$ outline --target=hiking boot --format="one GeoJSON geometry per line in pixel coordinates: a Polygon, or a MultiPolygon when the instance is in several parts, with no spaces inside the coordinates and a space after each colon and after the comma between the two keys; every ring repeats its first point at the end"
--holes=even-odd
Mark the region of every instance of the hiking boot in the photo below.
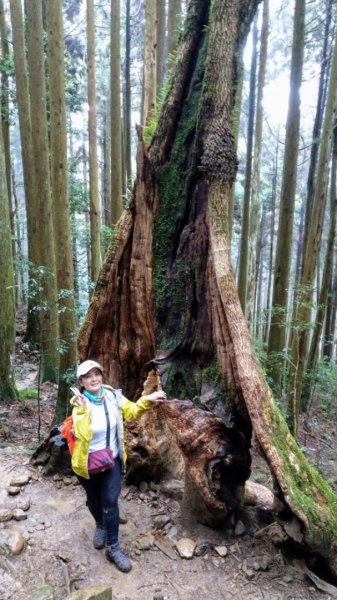
{"type": "Polygon", "coordinates": [[[96,525],[96,527],[93,539],[93,544],[95,549],[102,549],[105,547],[106,539],[106,533],[102,525],[96,525]]]}
{"type": "Polygon", "coordinates": [[[109,561],[114,563],[117,568],[121,571],[126,573],[130,571],[132,567],[131,563],[128,557],[121,551],[118,543],[110,546],[107,546],[105,551],[106,557],[109,561]]]}

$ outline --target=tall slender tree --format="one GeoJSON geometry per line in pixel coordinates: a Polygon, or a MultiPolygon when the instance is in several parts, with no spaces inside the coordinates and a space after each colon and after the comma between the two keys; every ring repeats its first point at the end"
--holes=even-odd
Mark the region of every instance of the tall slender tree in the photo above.
{"type": "Polygon", "coordinates": [[[112,225],[115,225],[121,216],[123,208],[122,197],[122,145],[121,122],[120,78],[120,0],[111,0],[111,53],[110,74],[111,96],[111,219],[112,225]]]}
{"type": "MultiPolygon", "coordinates": [[[[9,79],[5,67],[1,74],[1,111],[2,125],[6,172],[6,177],[9,201],[11,202],[11,170],[10,147],[9,113],[9,79]]],[[[9,51],[8,34],[3,0],[0,0],[0,25],[1,47],[1,53],[4,64],[8,58],[9,59],[10,55],[9,51]]]]}
{"type": "Polygon", "coordinates": [[[1,245],[0,260],[0,337],[1,341],[0,364],[0,403],[12,400],[16,398],[17,394],[14,381],[13,360],[15,348],[15,311],[14,288],[14,278],[12,256],[12,249],[8,191],[6,180],[6,170],[4,149],[1,124],[0,119],[0,241],[1,245]]]}
{"type": "Polygon", "coordinates": [[[53,217],[55,240],[57,283],[59,298],[59,326],[61,350],[60,355],[58,398],[55,414],[56,419],[65,416],[68,392],[68,385],[67,376],[74,367],[76,356],[75,336],[76,332],[75,311],[73,291],[74,284],[73,277],[73,272],[68,191],[67,139],[64,70],[64,35],[63,30],[62,7],[60,3],[53,0],[46,0],[46,18],[48,37],[48,60],[50,107],[50,137],[51,159],[51,182],[53,202],[53,217]]]}
{"type": "Polygon", "coordinates": [[[285,325],[287,318],[288,295],[293,227],[295,194],[296,190],[297,164],[299,141],[300,113],[300,92],[302,80],[304,43],[305,15],[305,0],[296,0],[295,5],[290,78],[290,85],[286,131],[283,172],[280,202],[278,231],[275,262],[272,310],[271,321],[268,344],[268,352],[271,356],[271,371],[275,381],[280,382],[281,375],[280,362],[280,355],[284,352],[286,339],[285,325]]]}
{"type": "Polygon", "coordinates": [[[165,63],[164,59],[165,53],[165,25],[166,21],[165,16],[165,0],[158,0],[157,3],[156,35],[156,96],[158,99],[163,84],[165,73],[165,63]]]}
{"type": "MultiPolygon", "coordinates": [[[[329,215],[330,222],[329,227],[326,252],[318,302],[318,306],[308,355],[308,359],[306,367],[308,372],[313,371],[316,365],[318,356],[318,348],[327,306],[329,287],[329,283],[331,280],[333,263],[334,245],[336,229],[337,195],[336,181],[337,161],[337,133],[335,124],[333,135],[333,145],[330,178],[330,192],[329,215]]],[[[307,399],[307,393],[305,399],[307,399]]]]}
{"type": "Polygon", "coordinates": [[[42,358],[42,380],[57,381],[59,360],[58,347],[58,319],[55,253],[50,182],[50,173],[45,81],[45,61],[43,39],[42,4],[41,0],[26,3],[27,17],[29,82],[31,123],[32,127],[32,141],[34,164],[35,184],[38,206],[36,215],[37,221],[43,225],[38,227],[39,255],[37,277],[39,288],[39,315],[40,339],[42,358]]]}
{"type": "Polygon", "coordinates": [[[35,309],[37,298],[34,292],[33,285],[35,278],[35,270],[39,263],[38,244],[38,203],[35,191],[35,180],[32,139],[29,90],[26,60],[26,55],[22,8],[20,0],[11,0],[10,5],[15,73],[16,95],[18,110],[23,171],[24,193],[26,211],[28,254],[28,297],[27,320],[25,340],[36,345],[38,338],[38,315],[35,309]]]}
{"type": "Polygon", "coordinates": [[[98,174],[97,141],[96,97],[95,57],[95,25],[94,0],[87,0],[87,82],[88,104],[88,126],[89,148],[89,187],[90,209],[90,233],[91,263],[91,277],[92,281],[96,281],[98,276],[101,264],[100,223],[100,210],[99,197],[98,174]]]}
{"type": "Polygon", "coordinates": [[[125,161],[127,180],[129,183],[132,175],[131,166],[131,0],[126,0],[125,32],[125,89],[123,107],[124,111],[124,128],[125,150],[125,161]]]}
{"type": "Polygon", "coordinates": [[[261,152],[263,124],[263,98],[267,59],[269,20],[269,0],[264,0],[260,41],[259,67],[258,71],[255,128],[252,168],[251,195],[250,201],[249,230],[249,238],[248,273],[246,291],[246,310],[247,318],[251,331],[253,331],[256,318],[255,309],[257,273],[257,258],[258,230],[261,211],[259,196],[260,188],[261,152]]]}
{"type": "Polygon", "coordinates": [[[252,170],[252,157],[254,129],[256,86],[257,56],[257,39],[258,35],[257,20],[255,16],[253,27],[253,48],[252,52],[250,76],[249,97],[248,122],[247,129],[247,141],[246,162],[244,188],[243,206],[242,213],[242,223],[240,245],[240,262],[238,280],[238,288],[239,296],[243,312],[245,312],[246,306],[247,282],[248,254],[249,232],[250,203],[252,170]]]}
{"type": "Polygon", "coordinates": [[[143,126],[146,126],[154,112],[156,99],[156,15],[156,0],[148,0],[145,4],[145,24],[144,47],[143,74],[142,116],[141,121],[143,126]]]}
{"type": "Polygon", "coordinates": [[[170,57],[175,50],[177,45],[179,28],[181,23],[181,17],[182,7],[181,0],[168,0],[168,11],[167,36],[168,56],[170,57]]]}
{"type": "Polygon", "coordinates": [[[324,115],[315,182],[315,187],[311,212],[310,227],[306,246],[312,250],[305,253],[303,259],[295,320],[297,326],[294,330],[292,345],[291,378],[291,391],[289,397],[289,422],[294,434],[297,434],[302,382],[307,358],[308,326],[310,322],[310,308],[313,290],[315,270],[320,249],[325,201],[328,183],[329,164],[331,156],[332,133],[337,105],[337,28],[336,28],[332,61],[330,71],[326,105],[324,115]]]}

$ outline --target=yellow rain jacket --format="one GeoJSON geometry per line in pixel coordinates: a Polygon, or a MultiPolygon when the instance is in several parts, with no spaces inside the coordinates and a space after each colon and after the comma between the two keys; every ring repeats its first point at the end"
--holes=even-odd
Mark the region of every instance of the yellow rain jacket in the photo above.
{"type": "MultiPolygon", "coordinates": [[[[73,407],[72,415],[73,421],[73,430],[75,438],[75,445],[71,463],[73,471],[78,475],[89,480],[89,475],[87,469],[89,445],[93,435],[91,427],[91,402],[86,397],[86,405],[80,406],[76,405],[74,396],[70,402],[73,407]]],[[[124,428],[123,421],[135,419],[139,418],[143,412],[151,407],[151,403],[142,397],[136,402],[132,402],[123,396],[121,390],[115,389],[107,385],[103,385],[106,395],[106,401],[112,408],[115,414],[117,426],[117,435],[119,454],[124,465],[126,461],[126,454],[124,442],[124,428]]]]}

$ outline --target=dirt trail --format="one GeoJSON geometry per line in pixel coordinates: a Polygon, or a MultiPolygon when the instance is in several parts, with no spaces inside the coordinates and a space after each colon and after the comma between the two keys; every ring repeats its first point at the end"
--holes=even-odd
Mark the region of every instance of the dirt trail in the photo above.
{"type": "MultiPolygon", "coordinates": [[[[182,522],[178,500],[163,494],[159,486],[143,484],[139,488],[123,486],[121,497],[121,511],[128,519],[128,523],[120,526],[121,545],[131,558],[134,567],[130,573],[122,574],[105,559],[103,551],[97,551],[92,547],[93,521],[86,507],[83,491],[76,483],[75,478],[56,476],[48,478],[42,476],[41,467],[35,468],[29,464],[29,458],[36,447],[37,399],[29,398],[7,407],[0,406],[0,507],[16,504],[17,498],[29,499],[30,505],[26,519],[19,522],[12,520],[0,523],[0,600],[25,600],[30,589],[45,585],[53,587],[54,600],[63,600],[71,591],[93,585],[107,584],[112,586],[114,597],[120,600],[212,600],[229,599],[307,600],[330,597],[318,591],[306,578],[296,562],[288,563],[273,543],[266,522],[256,520],[256,510],[247,511],[242,517],[242,530],[235,533],[233,526],[217,530],[182,522]],[[3,537],[11,529],[20,529],[26,539],[24,550],[17,556],[7,555],[3,537]],[[180,557],[168,535],[175,539],[189,538],[197,543],[197,555],[189,560],[180,557]],[[8,497],[7,488],[14,475],[28,471],[31,476],[30,482],[22,488],[20,495],[12,498],[8,497]]],[[[41,410],[41,433],[47,432],[52,415],[55,398],[55,386],[47,384],[42,387],[41,410]]],[[[24,363],[19,377],[20,389],[30,387],[36,366],[24,363]]]]}

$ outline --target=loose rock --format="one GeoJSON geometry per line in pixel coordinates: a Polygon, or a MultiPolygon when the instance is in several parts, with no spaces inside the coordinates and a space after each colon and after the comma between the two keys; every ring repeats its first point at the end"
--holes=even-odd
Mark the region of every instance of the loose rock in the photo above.
{"type": "Polygon", "coordinates": [[[182,538],[175,543],[176,547],[181,558],[191,559],[193,556],[196,545],[196,542],[188,538],[182,538]]]}
{"type": "Polygon", "coordinates": [[[149,550],[153,547],[154,541],[154,536],[151,534],[147,534],[139,539],[138,542],[139,549],[145,551],[145,550],[149,550]]]}
{"type": "Polygon", "coordinates": [[[54,591],[52,587],[47,585],[41,585],[43,586],[36,587],[29,590],[25,593],[24,600],[54,600],[54,591]]]}
{"type": "Polygon", "coordinates": [[[154,525],[155,529],[159,529],[163,528],[166,524],[170,522],[170,516],[168,515],[158,515],[154,520],[154,525]]]}
{"type": "Polygon", "coordinates": [[[107,586],[93,586],[95,587],[84,588],[72,593],[66,597],[66,600],[113,600],[114,596],[112,594],[112,588],[107,586]]]}
{"type": "Polygon", "coordinates": [[[209,544],[207,543],[201,543],[197,544],[194,551],[194,555],[198,557],[203,556],[206,554],[209,549],[209,544]]]}
{"type": "Polygon", "coordinates": [[[165,536],[174,541],[177,539],[178,531],[176,527],[171,525],[166,534],[167,535],[165,536]]]}
{"type": "Polygon", "coordinates": [[[63,477],[62,481],[64,485],[68,486],[72,484],[73,482],[73,481],[72,477],[63,477]]]}
{"type": "Polygon", "coordinates": [[[17,555],[21,553],[24,547],[25,541],[21,531],[18,529],[13,528],[11,529],[0,530],[0,546],[6,548],[9,554],[13,555],[17,555]]]}
{"type": "Polygon", "coordinates": [[[29,482],[31,478],[31,474],[29,473],[22,473],[24,474],[20,474],[14,475],[10,482],[10,486],[17,487],[17,486],[21,487],[27,485],[29,482]]]}
{"type": "Polygon", "coordinates": [[[27,519],[27,515],[24,511],[19,508],[17,508],[13,510],[13,518],[18,521],[21,521],[27,519]]]}
{"type": "Polygon", "coordinates": [[[238,520],[235,526],[235,530],[234,532],[236,536],[240,536],[244,534],[246,531],[247,530],[245,525],[244,524],[241,520],[238,520]]]}
{"type": "Polygon", "coordinates": [[[17,501],[16,508],[20,509],[24,511],[28,511],[30,507],[30,500],[27,498],[19,498],[17,501]]]}
{"type": "Polygon", "coordinates": [[[12,510],[8,508],[2,507],[0,509],[0,522],[6,522],[12,519],[13,515],[12,510]]]}
{"type": "Polygon", "coordinates": [[[139,488],[140,492],[145,493],[148,491],[149,487],[147,482],[143,481],[141,483],[140,481],[139,488]]]}
{"type": "Polygon", "coordinates": [[[227,555],[228,551],[226,546],[217,546],[214,548],[218,555],[222,557],[225,557],[227,555]]]}
{"type": "Polygon", "coordinates": [[[7,488],[7,491],[9,495],[14,496],[20,493],[20,487],[17,487],[11,486],[7,488]]]}

